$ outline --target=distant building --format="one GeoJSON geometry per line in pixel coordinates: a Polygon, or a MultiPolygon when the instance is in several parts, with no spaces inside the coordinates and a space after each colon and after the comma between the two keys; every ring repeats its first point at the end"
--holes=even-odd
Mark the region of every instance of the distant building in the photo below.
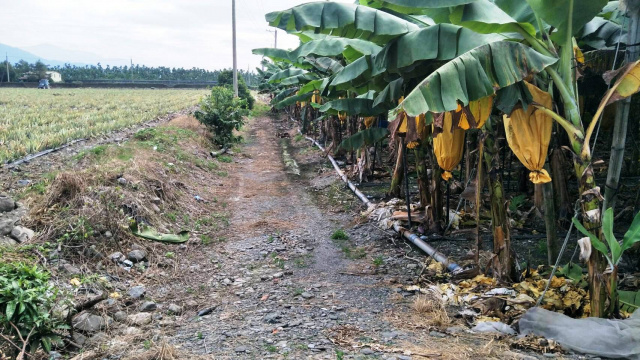
{"type": "MultiPolygon", "coordinates": [[[[60,73],[55,71],[46,71],[47,78],[52,82],[62,82],[62,78],[60,73]]],[[[25,81],[39,81],[37,74],[33,72],[28,72],[23,74],[18,80],[25,81]]]]}
{"type": "Polygon", "coordinates": [[[56,82],[62,82],[62,78],[60,73],[55,71],[47,71],[46,73],[50,80],[55,83],[56,82]]]}

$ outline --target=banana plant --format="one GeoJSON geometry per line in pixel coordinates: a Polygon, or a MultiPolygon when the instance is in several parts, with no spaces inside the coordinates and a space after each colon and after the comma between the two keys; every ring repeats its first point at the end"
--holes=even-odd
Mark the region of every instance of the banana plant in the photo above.
{"type": "Polygon", "coordinates": [[[608,263],[611,274],[609,283],[607,287],[609,294],[609,298],[613,300],[609,304],[609,312],[615,315],[618,311],[618,299],[617,284],[618,266],[625,251],[631,248],[635,243],[640,242],[640,212],[636,215],[627,232],[625,233],[621,245],[613,233],[614,225],[614,217],[612,208],[608,208],[604,214],[602,222],[603,234],[606,244],[588,230],[578,221],[574,217],[573,223],[580,232],[589,238],[592,246],[594,248],[604,256],[608,263]]]}
{"type": "MultiPolygon", "coordinates": [[[[578,104],[576,58],[576,37],[585,26],[599,14],[607,4],[606,0],[579,2],[575,0],[529,0],[517,3],[517,7],[506,1],[479,0],[449,8],[449,21],[480,33],[496,33],[505,36],[505,41],[481,46],[449,62],[427,77],[408,95],[403,103],[394,110],[393,114],[404,112],[413,117],[429,112],[438,113],[457,110],[459,104],[466,106],[473,102],[495,94],[498,89],[513,85],[527,79],[532,80],[541,88],[554,93],[561,112],[533,103],[537,110],[553,118],[568,134],[574,154],[574,169],[579,183],[580,201],[583,223],[586,228],[596,229],[600,228],[600,189],[596,186],[591,163],[591,150],[589,141],[599,117],[599,113],[591,119],[582,119],[578,104]],[[513,17],[508,13],[517,10],[513,17]],[[587,127],[582,120],[589,121],[587,127]]],[[[603,283],[599,280],[604,270],[604,263],[600,254],[594,251],[589,262],[589,277],[592,315],[606,316],[603,283]]],[[[638,91],[637,87],[629,86],[623,95],[612,95],[613,90],[606,95],[606,104],[638,91]]]]}

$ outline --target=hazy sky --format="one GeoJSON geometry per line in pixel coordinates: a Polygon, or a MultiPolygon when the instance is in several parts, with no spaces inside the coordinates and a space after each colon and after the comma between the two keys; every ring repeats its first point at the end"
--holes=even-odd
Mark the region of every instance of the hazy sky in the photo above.
{"type": "MultiPolygon", "coordinates": [[[[232,66],[231,14],[231,0],[23,0],[4,1],[0,29],[0,42],[14,47],[24,47],[47,44],[70,50],[90,52],[105,58],[133,59],[133,62],[152,66],[199,67],[213,70],[232,66]]],[[[310,1],[299,0],[236,0],[238,40],[238,67],[244,69],[249,65],[253,68],[259,65],[260,57],[250,54],[253,48],[273,46],[274,36],[264,19],[264,14],[271,11],[282,10],[310,1]]],[[[296,48],[298,43],[297,38],[278,30],[278,48],[296,48]]],[[[337,0],[344,2],[353,2],[353,0],[337,0]]]]}

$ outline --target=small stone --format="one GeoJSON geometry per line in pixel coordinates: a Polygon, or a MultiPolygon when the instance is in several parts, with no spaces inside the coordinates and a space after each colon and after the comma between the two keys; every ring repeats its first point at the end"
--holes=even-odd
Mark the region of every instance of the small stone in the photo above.
{"type": "Polygon", "coordinates": [[[63,355],[56,351],[52,351],[50,352],[49,353],[49,359],[47,360],[58,360],[63,359],[63,355]]]}
{"type": "Polygon", "coordinates": [[[134,327],[127,327],[123,332],[124,335],[137,335],[143,332],[138,328],[134,327]]]}
{"type": "Polygon", "coordinates": [[[119,262],[123,260],[124,256],[121,252],[115,252],[110,255],[109,254],[109,259],[114,262],[119,262]]]}
{"type": "Polygon", "coordinates": [[[234,351],[237,353],[244,353],[248,351],[248,348],[245,346],[239,346],[234,349],[234,351]]]}
{"type": "Polygon", "coordinates": [[[129,268],[133,267],[134,263],[127,259],[122,261],[122,264],[125,268],[129,268]]]}
{"type": "Polygon", "coordinates": [[[156,205],[160,205],[162,202],[162,201],[159,197],[155,197],[151,199],[151,203],[156,205]]]}
{"type": "Polygon", "coordinates": [[[151,312],[156,310],[157,308],[157,304],[151,301],[144,301],[139,308],[140,311],[143,312],[151,312]]]}
{"type": "Polygon", "coordinates": [[[72,324],[74,329],[86,332],[97,332],[105,328],[108,322],[102,317],[100,316],[85,312],[77,316],[72,320],[72,324]]]}
{"type": "Polygon", "coordinates": [[[363,348],[360,352],[361,354],[366,355],[373,355],[375,353],[372,349],[368,348],[363,348]]]}
{"type": "Polygon", "coordinates": [[[77,268],[68,263],[64,263],[62,266],[62,269],[67,273],[71,275],[77,275],[81,274],[81,271],[77,268]]]}
{"type": "Polygon", "coordinates": [[[310,299],[314,297],[314,295],[308,292],[303,292],[301,295],[302,297],[306,299],[310,299]]]}
{"type": "Polygon", "coordinates": [[[85,336],[79,332],[75,331],[74,331],[72,339],[73,343],[81,347],[84,345],[87,339],[86,336],[85,336]]]}
{"type": "Polygon", "coordinates": [[[127,314],[123,311],[119,311],[113,314],[114,321],[115,320],[119,322],[122,322],[126,320],[127,318],[127,314]]]}
{"type": "Polygon", "coordinates": [[[25,242],[32,239],[35,235],[35,232],[32,230],[22,226],[17,226],[12,229],[11,233],[11,237],[21,243],[25,242]]]}
{"type": "Polygon", "coordinates": [[[168,312],[171,314],[179,315],[182,314],[183,310],[182,307],[176,304],[169,304],[168,308],[168,312]]]}
{"type": "Polygon", "coordinates": [[[143,297],[145,296],[146,290],[144,286],[136,286],[129,289],[128,294],[131,298],[136,299],[143,297]]]}
{"type": "Polygon", "coordinates": [[[401,355],[399,355],[397,356],[398,360],[410,360],[412,359],[411,356],[401,355]]]}
{"type": "Polygon", "coordinates": [[[128,183],[127,179],[126,179],[122,177],[121,177],[117,179],[117,182],[122,185],[126,185],[128,183]]]}
{"type": "Polygon", "coordinates": [[[16,208],[15,203],[12,198],[9,197],[5,195],[0,195],[0,212],[8,212],[12,211],[16,208]]]}
{"type": "Polygon", "coordinates": [[[430,330],[429,335],[433,337],[443,338],[447,337],[447,335],[443,333],[435,331],[431,331],[430,330]]]}
{"type": "Polygon", "coordinates": [[[151,323],[152,319],[152,315],[149,313],[136,313],[138,314],[129,315],[127,319],[130,324],[138,326],[143,326],[151,323]]]}
{"type": "Polygon", "coordinates": [[[284,276],[284,273],[282,272],[278,272],[274,274],[271,276],[274,278],[280,278],[284,276]]]}
{"type": "Polygon", "coordinates": [[[161,211],[161,209],[155,204],[151,204],[151,206],[152,210],[156,213],[160,213],[161,211]]]}
{"type": "Polygon", "coordinates": [[[142,261],[146,258],[147,254],[146,251],[142,250],[132,250],[132,251],[128,253],[128,259],[134,263],[136,263],[142,261]]]}
{"type": "Polygon", "coordinates": [[[87,340],[87,344],[97,346],[97,345],[101,345],[107,343],[110,339],[108,335],[102,332],[96,334],[87,340]]]}
{"type": "Polygon", "coordinates": [[[415,269],[419,266],[416,264],[407,264],[406,267],[408,269],[415,269]]]}
{"type": "Polygon", "coordinates": [[[273,312],[268,314],[264,317],[264,321],[268,323],[276,323],[281,317],[280,313],[278,312],[273,312]]]}
{"type": "Polygon", "coordinates": [[[31,182],[32,181],[24,179],[26,180],[19,180],[17,181],[17,185],[21,187],[25,187],[31,184],[31,182]]]}
{"type": "Polygon", "coordinates": [[[0,235],[0,246],[14,246],[18,244],[18,243],[16,240],[0,235]]]}
{"type": "Polygon", "coordinates": [[[106,231],[104,234],[105,237],[110,238],[113,236],[111,232],[110,231],[106,231]]]}

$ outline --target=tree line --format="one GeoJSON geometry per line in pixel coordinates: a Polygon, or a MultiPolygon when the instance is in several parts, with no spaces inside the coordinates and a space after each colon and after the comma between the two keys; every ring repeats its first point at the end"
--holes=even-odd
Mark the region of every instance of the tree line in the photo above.
{"type": "MultiPolygon", "coordinates": [[[[7,82],[8,78],[11,82],[28,81],[36,81],[47,78],[46,71],[58,71],[65,82],[96,80],[163,80],[186,81],[218,81],[218,77],[223,70],[209,70],[193,67],[189,69],[172,67],[150,67],[138,64],[131,66],[113,66],[107,65],[103,67],[100,63],[93,65],[78,66],[69,64],[62,66],[48,66],[40,61],[30,63],[21,59],[18,63],[11,64],[6,61],[0,63],[0,82],[7,82]]],[[[256,74],[239,69],[238,73],[249,86],[255,85],[258,81],[256,74]]]]}

